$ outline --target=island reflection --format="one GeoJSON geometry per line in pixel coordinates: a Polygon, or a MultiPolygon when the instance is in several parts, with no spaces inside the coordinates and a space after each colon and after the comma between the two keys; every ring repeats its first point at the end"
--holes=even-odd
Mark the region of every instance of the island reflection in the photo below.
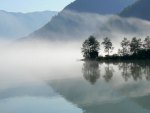
{"type": "Polygon", "coordinates": [[[114,76],[114,72],[120,72],[121,75],[124,81],[129,81],[127,80],[134,79],[132,80],[136,81],[140,80],[145,79],[149,81],[150,81],[150,61],[144,60],[146,61],[142,61],[143,60],[139,61],[135,61],[119,62],[105,62],[89,61],[84,61],[82,69],[83,77],[92,84],[95,84],[98,79],[100,79],[100,77],[105,78],[103,79],[107,82],[111,81],[111,80],[114,76]],[[101,70],[105,71],[103,72],[99,71],[101,70]]]}
{"type": "Polygon", "coordinates": [[[56,92],[64,98],[69,102],[70,102],[78,108],[82,109],[85,113],[149,113],[150,109],[149,105],[150,103],[150,87],[149,89],[150,84],[149,79],[150,81],[150,61],[144,61],[139,61],[117,62],[108,62],[84,61],[82,65],[81,63],[81,68],[80,75],[82,76],[77,77],[60,79],[54,80],[48,82],[55,92],[56,92]]]}
{"type": "Polygon", "coordinates": [[[97,80],[97,78],[98,80],[100,76],[100,72],[99,63],[95,61],[87,61],[89,62],[85,62],[84,61],[82,70],[84,78],[92,84],[95,84],[97,80]]]}

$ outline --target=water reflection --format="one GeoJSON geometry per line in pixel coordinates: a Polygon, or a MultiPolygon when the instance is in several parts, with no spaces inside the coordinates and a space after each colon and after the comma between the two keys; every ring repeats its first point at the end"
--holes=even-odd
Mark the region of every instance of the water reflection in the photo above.
{"type": "Polygon", "coordinates": [[[132,61],[124,62],[110,62],[104,63],[93,61],[87,61],[83,63],[82,73],[83,73],[84,78],[92,84],[95,84],[96,82],[100,77],[100,74],[103,77],[106,82],[110,82],[114,75],[115,70],[118,74],[120,71],[120,75],[118,76],[122,76],[123,80],[127,82],[128,80],[133,79],[135,81],[136,81],[140,80],[145,79],[149,81],[150,79],[150,62],[148,61],[138,61],[130,62],[132,61]],[[100,70],[100,66],[101,66],[101,70],[105,71],[102,73],[100,70]]]}
{"type": "Polygon", "coordinates": [[[86,62],[85,63],[84,61],[82,70],[84,78],[92,84],[96,83],[96,80],[99,79],[100,75],[100,72],[99,63],[95,61],[88,61],[86,62]]]}
{"type": "Polygon", "coordinates": [[[84,112],[85,113],[149,113],[150,111],[150,107],[148,106],[150,103],[150,86],[150,82],[148,81],[150,78],[150,62],[146,61],[132,62],[101,62],[89,61],[87,62],[83,62],[82,68],[82,72],[83,76],[81,76],[82,78],[78,77],[72,78],[62,79],[50,81],[49,84],[54,90],[68,101],[72,103],[83,110],[84,112]]]}
{"type": "Polygon", "coordinates": [[[122,77],[123,77],[125,81],[129,81],[128,80],[131,76],[129,69],[130,71],[130,64],[128,63],[119,63],[118,67],[120,71],[121,70],[122,70],[121,75],[122,73],[122,77]]]}
{"type": "Polygon", "coordinates": [[[136,81],[140,80],[145,79],[149,81],[150,79],[150,62],[148,61],[138,61],[136,62],[129,62],[131,63],[127,62],[121,63],[119,64],[119,68],[122,72],[122,75],[125,81],[128,81],[128,79],[133,78],[134,81],[136,81]]]}
{"type": "Polygon", "coordinates": [[[14,86],[10,87],[5,87],[0,89],[0,113],[11,113],[12,110],[9,108],[13,108],[18,111],[14,113],[20,113],[20,112],[24,113],[28,112],[37,113],[45,112],[44,113],[50,112],[51,113],[92,113],[150,113],[150,81],[149,83],[150,77],[150,61],[114,62],[94,62],[91,61],[87,62],[76,62],[74,64],[67,66],[68,68],[65,67],[66,70],[64,71],[64,68],[60,67],[63,71],[58,71],[58,68],[56,73],[49,73],[49,68],[45,71],[49,74],[49,78],[44,79],[44,84],[42,79],[35,82],[26,82],[22,85],[22,81],[14,86]],[[59,75],[61,77],[50,79],[55,75],[59,75]],[[32,111],[27,111],[29,106],[32,111]],[[20,108],[20,105],[24,107],[20,108]],[[8,112],[5,111],[8,110],[8,112]]]}
{"type": "Polygon", "coordinates": [[[114,70],[112,66],[111,68],[109,63],[107,63],[107,66],[105,68],[105,72],[104,76],[103,76],[106,82],[109,82],[113,76],[113,74],[114,70]]]}

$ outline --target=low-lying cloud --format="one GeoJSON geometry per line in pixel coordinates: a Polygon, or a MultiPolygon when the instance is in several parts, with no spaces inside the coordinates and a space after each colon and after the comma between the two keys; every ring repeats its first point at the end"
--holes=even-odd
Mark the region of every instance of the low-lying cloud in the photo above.
{"type": "Polygon", "coordinates": [[[46,38],[52,40],[81,40],[85,39],[90,35],[95,35],[98,39],[102,39],[106,37],[109,37],[114,40],[120,40],[125,37],[131,38],[135,36],[142,38],[147,36],[148,34],[149,36],[150,26],[150,22],[148,21],[135,18],[124,18],[114,15],[104,15],[85,13],[80,13],[69,11],[63,11],[63,12],[59,14],[54,18],[53,18],[51,22],[46,25],[46,26],[35,32],[31,35],[29,37],[31,36],[31,38],[38,39],[38,38],[42,39],[46,38]]]}

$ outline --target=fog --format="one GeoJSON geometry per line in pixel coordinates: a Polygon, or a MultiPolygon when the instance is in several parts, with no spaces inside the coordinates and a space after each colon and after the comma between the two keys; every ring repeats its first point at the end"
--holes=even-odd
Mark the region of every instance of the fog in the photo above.
{"type": "Polygon", "coordinates": [[[145,37],[148,35],[150,35],[149,33],[150,29],[150,22],[148,21],[135,18],[123,18],[116,15],[104,15],[89,13],[81,13],[70,11],[66,11],[66,10],[58,14],[58,16],[54,17],[51,22],[50,22],[45,26],[39,30],[38,30],[29,36],[29,37],[37,39],[38,38],[42,39],[46,38],[46,39],[62,41],[65,40],[77,40],[77,41],[86,39],[90,35],[95,35],[96,37],[97,38],[101,40],[106,37],[107,37],[111,38],[115,43],[117,39],[118,43],[122,38],[126,37],[130,39],[135,36],[138,37],[145,37]]]}
{"type": "MultiPolygon", "coordinates": [[[[114,50],[115,52],[113,53],[116,53],[120,45],[121,40],[125,37],[129,39],[131,39],[134,37],[140,38],[144,39],[146,36],[150,35],[150,22],[148,21],[135,18],[123,18],[116,15],[104,15],[89,13],[80,13],[66,10],[58,14],[58,16],[54,17],[51,22],[50,22],[40,29],[31,34],[27,39],[42,40],[44,39],[52,41],[67,41],[72,42],[76,41],[81,43],[91,35],[94,35],[100,42],[100,44],[103,40],[103,38],[107,37],[111,39],[115,48],[114,50]]],[[[102,51],[100,52],[103,52],[103,48],[102,51]]]]}
{"type": "MultiPolygon", "coordinates": [[[[132,18],[123,18],[113,15],[103,15],[93,14],[83,13],[85,14],[73,13],[68,12],[63,15],[70,20],[76,23],[77,27],[78,28],[70,27],[68,23],[61,24],[61,28],[60,26],[57,33],[53,31],[51,36],[49,40],[43,41],[44,37],[41,37],[41,39],[36,41],[16,42],[17,41],[12,42],[8,40],[1,40],[0,43],[0,93],[4,95],[1,91],[8,89],[13,89],[17,91],[16,88],[19,87],[20,94],[23,94],[21,89],[30,90],[30,87],[39,87],[39,89],[35,89],[32,94],[37,94],[38,90],[43,89],[47,96],[46,90],[50,88],[47,84],[47,81],[52,80],[59,79],[78,78],[78,77],[83,79],[82,70],[83,66],[83,62],[78,60],[82,59],[81,48],[83,41],[89,37],[90,35],[94,35],[98,40],[98,41],[102,42],[103,38],[108,37],[112,40],[113,45],[115,48],[113,53],[116,53],[120,45],[120,41],[125,37],[130,39],[135,36],[144,39],[150,32],[150,22],[143,20],[132,18]],[[57,40],[51,40],[55,38],[57,40]]],[[[119,72],[116,72],[117,77],[108,85],[112,86],[117,87],[117,89],[124,87],[128,83],[124,83],[121,77],[120,78],[121,73],[117,74],[119,72]]],[[[101,46],[100,55],[104,55],[102,44],[101,46]]],[[[102,71],[105,71],[105,67],[103,67],[102,71]]],[[[141,83],[144,84],[144,88],[146,86],[144,82],[141,83]]],[[[133,81],[129,81],[132,85],[133,81]]],[[[30,37],[31,39],[34,38],[35,40],[35,37],[30,37]]]]}
{"type": "Polygon", "coordinates": [[[73,69],[79,64],[74,65],[74,62],[77,62],[80,58],[81,60],[82,56],[80,50],[81,46],[79,42],[75,42],[71,43],[67,42],[63,43],[58,42],[48,43],[43,42],[37,43],[31,42],[29,43],[20,43],[22,44],[7,43],[0,47],[0,80],[1,80],[0,84],[0,89],[6,89],[11,87],[22,86],[32,84],[44,84],[42,83],[47,84],[43,81],[46,80],[50,80],[58,78],[69,77],[71,73],[72,77],[76,74],[72,74],[72,71],[77,69],[73,69]]]}
{"type": "MultiPolygon", "coordinates": [[[[53,99],[61,98],[70,103],[74,105],[86,105],[86,103],[92,105],[96,102],[101,104],[109,102],[117,102],[130,97],[130,98],[144,96],[149,94],[149,82],[144,79],[139,82],[135,82],[130,76],[129,81],[125,82],[122,76],[122,71],[118,69],[118,65],[112,64],[103,63],[96,67],[100,72],[99,78],[97,78],[97,82],[92,85],[88,79],[88,74],[84,76],[83,70],[86,71],[87,70],[90,74],[95,71],[90,71],[95,67],[90,67],[86,69],[87,64],[83,64],[87,62],[78,61],[82,58],[81,49],[82,41],[77,41],[71,42],[73,41],[48,42],[42,41],[32,42],[21,42],[23,43],[9,42],[5,43],[5,45],[2,41],[0,42],[4,44],[0,48],[0,99],[3,106],[3,101],[7,101],[7,103],[11,103],[15,102],[18,106],[18,99],[21,99],[22,104],[27,100],[31,100],[27,102],[30,103],[35,102],[35,100],[39,100],[39,103],[42,102],[40,99],[44,99],[43,104],[44,107],[46,100],[50,100],[51,104],[55,106],[52,100],[53,99]],[[75,101],[66,99],[71,96],[75,101]],[[109,79],[109,74],[112,74],[112,78],[109,79]],[[107,76],[110,81],[106,83],[107,76]],[[32,98],[36,98],[33,102],[32,98]],[[73,93],[76,95],[72,97],[73,93]],[[107,70],[108,73],[106,73],[106,68],[107,70]],[[109,64],[109,69],[107,68],[109,64]],[[97,96],[99,98],[97,101],[97,96]],[[134,88],[138,86],[138,88],[134,88]]],[[[32,105],[34,107],[31,109],[38,109],[32,105]]],[[[57,99],[58,103],[61,101],[57,99]]],[[[10,104],[7,106],[10,107],[10,104]]],[[[6,109],[6,105],[4,104],[6,109]]]]}
{"type": "MultiPolygon", "coordinates": [[[[150,22],[148,21],[138,19],[134,18],[122,18],[118,16],[114,15],[103,15],[84,13],[79,13],[66,11],[61,14],[62,18],[61,17],[58,24],[57,22],[55,26],[58,31],[47,31],[51,34],[48,41],[43,41],[44,37],[40,37],[40,39],[35,41],[35,37],[30,37],[31,40],[24,42],[19,43],[15,41],[11,42],[7,40],[0,41],[0,73],[2,78],[4,82],[2,83],[6,83],[7,78],[17,79],[21,79],[24,81],[29,78],[34,81],[38,77],[44,78],[50,77],[50,79],[53,77],[61,77],[57,76],[57,72],[61,73],[70,72],[67,75],[71,74],[74,69],[72,66],[73,62],[76,67],[76,61],[82,58],[81,49],[82,44],[84,40],[88,38],[90,35],[94,35],[100,43],[103,41],[103,38],[108,37],[111,39],[114,47],[115,48],[113,53],[117,53],[117,51],[120,47],[120,43],[123,38],[126,37],[130,39],[135,36],[143,39],[149,34],[150,28],[150,22]],[[56,39],[55,41],[51,39],[56,39]],[[35,79],[34,76],[32,76],[35,75],[35,79]],[[74,26],[71,25],[76,25],[74,26]]],[[[102,44],[100,47],[100,55],[105,55],[102,44]]]]}

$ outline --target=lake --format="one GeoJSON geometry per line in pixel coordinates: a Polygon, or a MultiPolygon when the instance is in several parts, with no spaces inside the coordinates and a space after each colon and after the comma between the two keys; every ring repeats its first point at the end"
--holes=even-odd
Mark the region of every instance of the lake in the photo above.
{"type": "Polygon", "coordinates": [[[138,61],[116,62],[103,62],[89,61],[85,62],[77,60],[77,58],[81,58],[76,54],[76,52],[70,56],[64,57],[66,55],[64,52],[60,52],[61,59],[53,60],[53,56],[50,54],[44,54],[49,52],[44,50],[39,56],[38,51],[32,50],[22,50],[20,51],[9,51],[9,54],[3,51],[3,55],[0,56],[0,113],[150,113],[150,61],[138,61]],[[25,56],[24,51],[26,54],[25,56]]]}

